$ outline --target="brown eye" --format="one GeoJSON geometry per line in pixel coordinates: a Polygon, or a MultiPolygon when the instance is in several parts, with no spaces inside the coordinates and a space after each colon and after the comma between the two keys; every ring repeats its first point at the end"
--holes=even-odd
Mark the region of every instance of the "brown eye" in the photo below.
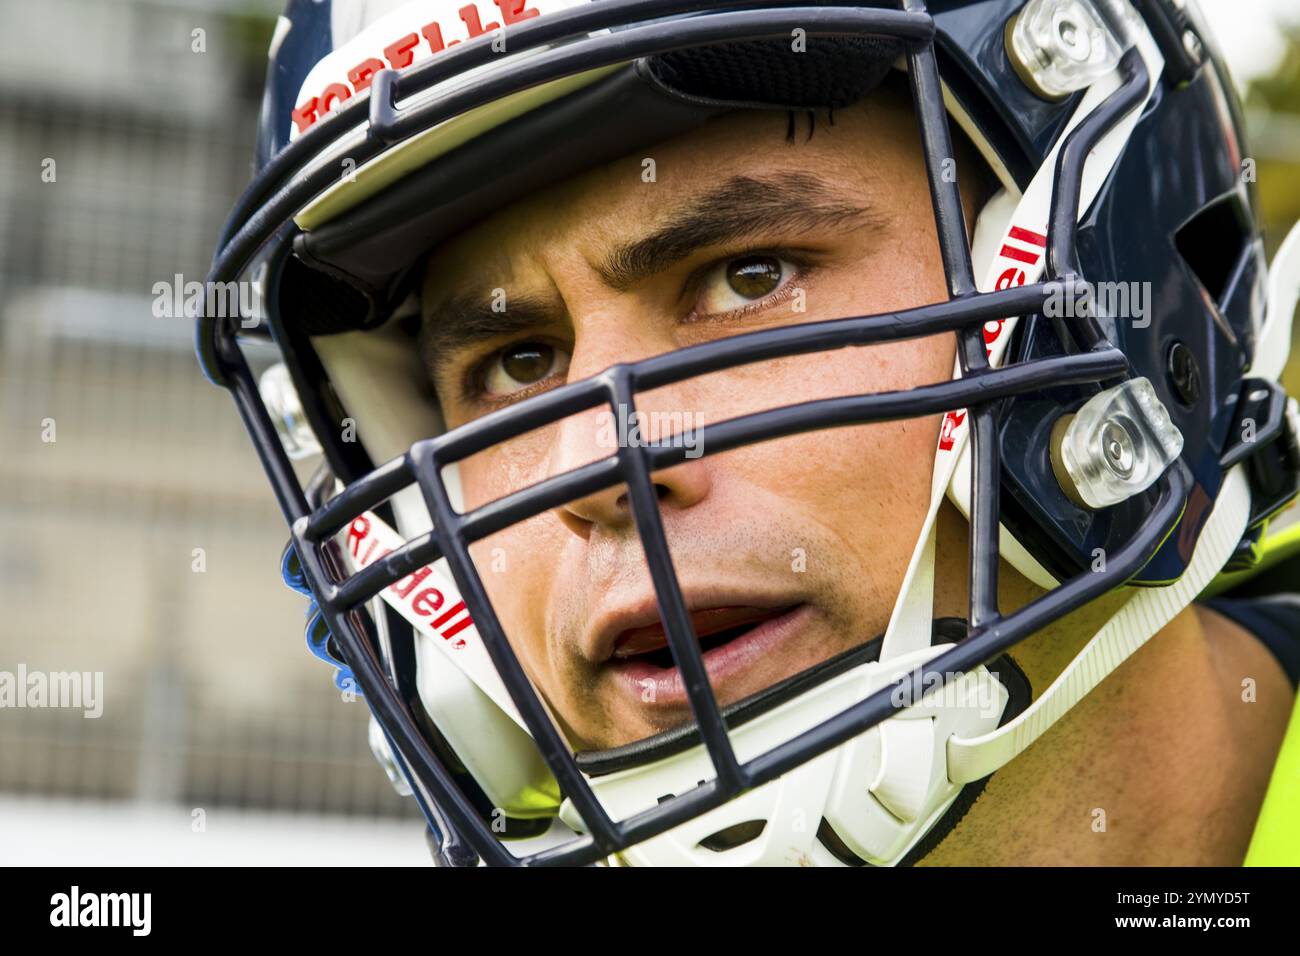
{"type": "Polygon", "coordinates": [[[554,349],[548,345],[529,344],[514,346],[505,351],[502,356],[502,369],[512,378],[521,383],[532,383],[546,376],[552,367],[554,360],[554,349]]]}
{"type": "Polygon", "coordinates": [[[702,281],[696,307],[697,315],[720,315],[743,309],[776,293],[788,284],[797,271],[793,264],[774,255],[754,254],[739,257],[719,263],[711,268],[702,281]]]}
{"type": "Polygon", "coordinates": [[[746,298],[757,299],[769,294],[779,286],[782,276],[781,261],[772,256],[751,256],[734,260],[726,264],[726,276],[728,284],[733,291],[746,298]]]}
{"type": "Polygon", "coordinates": [[[567,371],[568,361],[566,354],[547,344],[535,342],[524,342],[511,345],[501,350],[488,366],[484,378],[484,388],[491,394],[501,396],[510,395],[547,378],[567,371]]]}

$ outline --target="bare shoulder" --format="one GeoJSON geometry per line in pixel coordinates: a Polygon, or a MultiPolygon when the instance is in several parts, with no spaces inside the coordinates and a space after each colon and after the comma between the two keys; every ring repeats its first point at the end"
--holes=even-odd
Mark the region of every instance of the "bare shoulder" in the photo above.
{"type": "Polygon", "coordinates": [[[1213,665],[1222,678],[1226,689],[1242,698],[1243,703],[1263,704],[1264,718],[1271,714],[1278,725],[1279,742],[1294,700],[1295,693],[1279,661],[1258,637],[1237,622],[1206,605],[1192,605],[1210,653],[1213,665]]]}
{"type": "Polygon", "coordinates": [[[1221,691],[1222,714],[1232,746],[1232,753],[1225,763],[1237,772],[1226,776],[1233,784],[1228,806],[1243,828],[1252,830],[1285,734],[1295,699],[1295,692],[1282,666],[1264,643],[1242,625],[1209,607],[1194,605],[1221,691]]]}

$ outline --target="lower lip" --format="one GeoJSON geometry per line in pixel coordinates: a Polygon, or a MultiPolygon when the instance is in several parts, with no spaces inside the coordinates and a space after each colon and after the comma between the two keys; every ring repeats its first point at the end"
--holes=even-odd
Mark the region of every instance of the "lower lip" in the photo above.
{"type": "MultiPolygon", "coordinates": [[[[765,621],[724,645],[707,650],[702,657],[715,696],[721,696],[729,681],[751,668],[753,664],[796,635],[812,616],[814,608],[803,603],[776,617],[765,621]]],[[[681,674],[676,666],[665,669],[635,658],[611,663],[621,684],[644,705],[675,707],[690,703],[681,674]]]]}

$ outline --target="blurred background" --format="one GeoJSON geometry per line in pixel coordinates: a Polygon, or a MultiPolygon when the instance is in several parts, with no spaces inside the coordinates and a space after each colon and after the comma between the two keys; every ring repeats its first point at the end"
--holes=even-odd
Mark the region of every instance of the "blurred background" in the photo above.
{"type": "Polygon", "coordinates": [[[280,583],[277,568],[287,531],[228,395],[203,381],[193,354],[192,319],[153,317],[153,283],[205,276],[219,227],[250,175],[256,112],[278,0],[0,0],[0,607],[0,671],[103,671],[103,716],[87,720],[75,709],[0,709],[0,862],[427,863],[422,824],[413,802],[398,797],[367,749],[365,704],[335,691],[332,670],[308,654],[303,637],[305,601],[280,583]],[[43,441],[46,420],[53,422],[55,442],[43,441]]]}
{"type": "MultiPolygon", "coordinates": [[[[190,321],[153,317],[153,284],[205,276],[221,221],[249,178],[254,123],[277,0],[0,0],[0,608],[0,671],[103,672],[103,715],[87,720],[80,709],[0,709],[0,864],[187,863],[421,864],[428,861],[417,810],[395,794],[367,750],[365,703],[345,700],[333,687],[333,671],[310,656],[302,638],[305,602],[277,579],[286,530],[228,396],[201,379],[193,354],[190,321]]],[[[1202,0],[1246,99],[1269,254],[1300,214],[1300,4],[1293,0],[1202,0]]],[[[1292,362],[1288,388],[1300,394],[1300,364],[1292,362]]]]}

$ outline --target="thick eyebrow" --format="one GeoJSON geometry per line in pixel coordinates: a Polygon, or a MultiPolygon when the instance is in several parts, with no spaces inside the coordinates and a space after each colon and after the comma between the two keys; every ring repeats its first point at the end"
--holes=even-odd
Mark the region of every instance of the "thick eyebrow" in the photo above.
{"type": "Polygon", "coordinates": [[[692,200],[652,234],[617,246],[596,267],[603,282],[611,288],[623,292],[648,277],[666,269],[701,248],[723,244],[779,230],[796,233],[808,233],[844,227],[884,226],[889,219],[871,207],[858,205],[847,200],[842,189],[815,175],[806,173],[788,173],[783,176],[759,179],[735,175],[719,186],[692,200]]]}
{"type": "MultiPolygon", "coordinates": [[[[765,178],[733,176],[720,185],[690,199],[648,235],[616,245],[594,267],[604,284],[617,291],[625,291],[639,282],[671,267],[697,250],[779,231],[786,234],[810,234],[844,228],[884,227],[891,220],[878,209],[850,201],[842,188],[813,174],[792,172],[765,178]]],[[[491,296],[472,294],[451,297],[435,304],[425,315],[420,330],[420,352],[436,381],[458,351],[488,341],[532,330],[557,320],[554,306],[539,298],[510,299],[506,308],[494,309],[491,296]]]]}

